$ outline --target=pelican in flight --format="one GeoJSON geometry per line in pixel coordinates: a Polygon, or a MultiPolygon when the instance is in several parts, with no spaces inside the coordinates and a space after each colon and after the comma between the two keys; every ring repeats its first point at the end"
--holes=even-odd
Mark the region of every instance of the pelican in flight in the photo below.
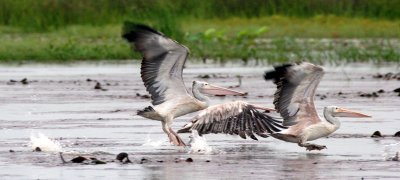
{"type": "Polygon", "coordinates": [[[266,80],[270,79],[274,79],[274,83],[277,85],[277,89],[274,95],[274,100],[273,102],[277,111],[283,117],[283,125],[289,127],[289,128],[277,133],[271,134],[271,136],[284,141],[296,143],[300,146],[305,148],[310,151],[313,150],[321,150],[326,148],[327,146],[308,143],[306,142],[328,136],[337,130],[341,125],[337,117],[356,117],[361,118],[370,116],[357,112],[335,106],[330,106],[324,107],[323,113],[324,121],[317,113],[314,103],[315,92],[318,85],[324,74],[323,68],[307,62],[303,62],[301,63],[291,64],[275,67],[275,70],[270,72],[266,72],[264,76],[266,80]]]}
{"type": "MultiPolygon", "coordinates": [[[[324,108],[323,115],[326,120],[322,120],[319,116],[314,105],[314,100],[315,91],[324,73],[323,68],[306,62],[295,64],[291,64],[275,67],[275,71],[266,72],[265,79],[274,79],[274,83],[278,86],[274,96],[274,103],[276,111],[281,115],[283,119],[281,131],[271,132],[267,134],[273,137],[284,141],[296,143],[300,146],[304,147],[308,150],[322,150],[327,146],[308,143],[307,142],[327,136],[336,131],[340,126],[340,121],[335,117],[370,117],[370,116],[335,106],[329,106],[324,108]]],[[[273,117],[266,116],[248,117],[225,117],[226,121],[231,121],[236,118],[243,123],[231,125],[231,129],[239,130],[239,134],[247,133],[249,129],[257,129],[259,125],[255,121],[268,119],[269,122],[277,122],[273,117]],[[247,129],[239,128],[244,123],[247,129]]],[[[217,128],[206,131],[203,131],[203,125],[207,120],[201,121],[193,121],[195,125],[187,124],[190,128],[200,131],[204,134],[209,133],[227,133],[227,131],[221,131],[217,128]]],[[[214,126],[212,124],[208,126],[214,126]]]]}
{"type": "Polygon", "coordinates": [[[167,37],[161,33],[147,26],[143,25],[125,22],[122,37],[126,39],[134,48],[136,51],[140,52],[143,58],[141,66],[141,77],[147,90],[151,96],[153,106],[148,106],[142,110],[138,110],[137,115],[150,119],[161,121],[163,130],[168,136],[171,143],[178,146],[186,146],[183,141],[170,127],[174,119],[183,115],[204,109],[209,106],[209,98],[202,93],[217,95],[244,95],[245,93],[235,91],[209,84],[207,82],[193,81],[192,86],[192,96],[188,91],[182,78],[182,71],[189,52],[186,47],[167,37]]]}

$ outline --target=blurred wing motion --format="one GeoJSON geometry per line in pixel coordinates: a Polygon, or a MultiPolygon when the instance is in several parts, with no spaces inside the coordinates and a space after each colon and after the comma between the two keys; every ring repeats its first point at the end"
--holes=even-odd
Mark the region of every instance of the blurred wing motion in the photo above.
{"type": "Polygon", "coordinates": [[[188,48],[165,36],[161,33],[149,27],[142,25],[126,22],[124,25],[123,39],[124,38],[135,47],[135,49],[141,53],[143,57],[141,68],[141,77],[147,90],[151,95],[153,105],[157,105],[176,97],[180,95],[184,96],[189,95],[183,81],[182,76],[183,67],[188,55],[188,48]]]}
{"type": "Polygon", "coordinates": [[[269,137],[267,135],[275,132],[279,132],[282,128],[286,128],[281,125],[282,122],[271,117],[263,113],[258,111],[254,106],[245,102],[240,101],[230,102],[218,105],[211,106],[208,108],[203,110],[196,116],[177,133],[189,132],[191,130],[197,130],[199,134],[217,133],[234,134],[246,139],[246,135],[255,140],[257,140],[254,134],[256,134],[262,137],[269,137]]]}
{"type": "Polygon", "coordinates": [[[314,124],[320,122],[320,119],[315,108],[314,102],[313,98],[314,98],[315,91],[320,81],[324,74],[323,68],[306,62],[304,62],[297,64],[291,64],[275,67],[275,71],[267,72],[265,75],[265,79],[274,79],[274,82],[277,86],[277,90],[274,95],[274,101],[275,109],[280,113],[283,118],[283,126],[290,126],[301,122],[305,125],[309,123],[314,124]]]}

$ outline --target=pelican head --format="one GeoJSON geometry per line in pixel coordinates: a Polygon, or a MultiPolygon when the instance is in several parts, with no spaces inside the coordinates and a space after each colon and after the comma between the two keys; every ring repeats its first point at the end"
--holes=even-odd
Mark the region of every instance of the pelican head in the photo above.
{"type": "Polygon", "coordinates": [[[200,81],[193,81],[193,82],[192,86],[193,90],[197,90],[201,93],[204,93],[214,95],[245,95],[246,93],[241,92],[233,90],[232,90],[214,85],[212,85],[206,82],[200,81]]]}
{"type": "Polygon", "coordinates": [[[371,117],[371,116],[358,112],[353,111],[346,109],[335,106],[327,106],[329,107],[325,107],[325,112],[331,113],[330,114],[334,117],[354,117],[358,118],[371,117]]]}

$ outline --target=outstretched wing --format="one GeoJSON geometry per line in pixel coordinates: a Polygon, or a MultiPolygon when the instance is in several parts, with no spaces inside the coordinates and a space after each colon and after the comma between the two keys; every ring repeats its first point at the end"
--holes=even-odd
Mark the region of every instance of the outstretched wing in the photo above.
{"type": "Polygon", "coordinates": [[[143,25],[126,22],[124,25],[124,31],[122,37],[124,38],[135,47],[136,51],[140,52],[143,57],[141,68],[141,77],[147,90],[151,95],[153,105],[157,105],[162,103],[177,96],[182,96],[189,95],[182,78],[182,73],[185,62],[188,55],[188,48],[165,36],[161,33],[147,26],[143,25]]]}
{"type": "Polygon", "coordinates": [[[268,137],[268,134],[274,133],[279,131],[284,128],[281,124],[282,122],[257,110],[254,106],[245,102],[239,101],[231,102],[218,105],[211,106],[208,108],[203,110],[196,116],[177,133],[189,132],[191,130],[197,130],[199,134],[217,133],[234,134],[246,139],[246,135],[255,140],[257,140],[254,134],[256,134],[262,137],[268,137]]]}
{"type": "Polygon", "coordinates": [[[313,98],[317,87],[324,74],[323,68],[307,62],[303,62],[298,64],[289,64],[275,67],[275,71],[267,72],[265,74],[265,79],[274,79],[274,83],[277,85],[277,89],[274,95],[274,101],[275,109],[280,113],[284,120],[283,123],[284,126],[290,126],[303,121],[303,123],[316,123],[320,121],[320,119],[315,108],[313,98]]]}

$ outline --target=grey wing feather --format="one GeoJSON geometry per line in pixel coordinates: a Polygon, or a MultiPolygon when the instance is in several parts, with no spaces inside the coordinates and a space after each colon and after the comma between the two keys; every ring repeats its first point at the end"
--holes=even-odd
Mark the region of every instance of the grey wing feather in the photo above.
{"type": "Polygon", "coordinates": [[[142,54],[143,58],[141,68],[141,77],[147,90],[151,95],[153,105],[157,105],[177,96],[174,95],[189,95],[182,79],[182,71],[189,52],[186,47],[167,37],[161,33],[146,26],[137,24],[125,23],[124,28],[123,37],[134,46],[136,50],[142,54]]]}
{"type": "MultiPolygon", "coordinates": [[[[283,123],[284,126],[290,126],[296,124],[302,120],[306,120],[313,123],[320,121],[320,120],[314,105],[314,97],[316,89],[319,83],[323,76],[324,72],[322,67],[318,66],[308,63],[303,62],[303,63],[291,65],[290,66],[286,65],[279,67],[275,67],[275,82],[277,85],[277,89],[274,95],[274,101],[275,109],[280,113],[284,120],[283,123]]],[[[269,71],[266,75],[271,74],[269,71]]]]}
{"type": "Polygon", "coordinates": [[[245,139],[247,136],[257,141],[257,138],[253,135],[256,134],[262,137],[268,137],[267,133],[268,134],[281,131],[287,127],[281,126],[282,122],[274,118],[256,110],[256,108],[249,104],[245,102],[239,101],[235,101],[213,106],[203,110],[196,116],[191,120],[191,122],[184,126],[185,127],[177,132],[180,133],[188,132],[191,130],[197,130],[200,135],[203,134],[215,133],[234,134],[239,136],[245,139]]]}

